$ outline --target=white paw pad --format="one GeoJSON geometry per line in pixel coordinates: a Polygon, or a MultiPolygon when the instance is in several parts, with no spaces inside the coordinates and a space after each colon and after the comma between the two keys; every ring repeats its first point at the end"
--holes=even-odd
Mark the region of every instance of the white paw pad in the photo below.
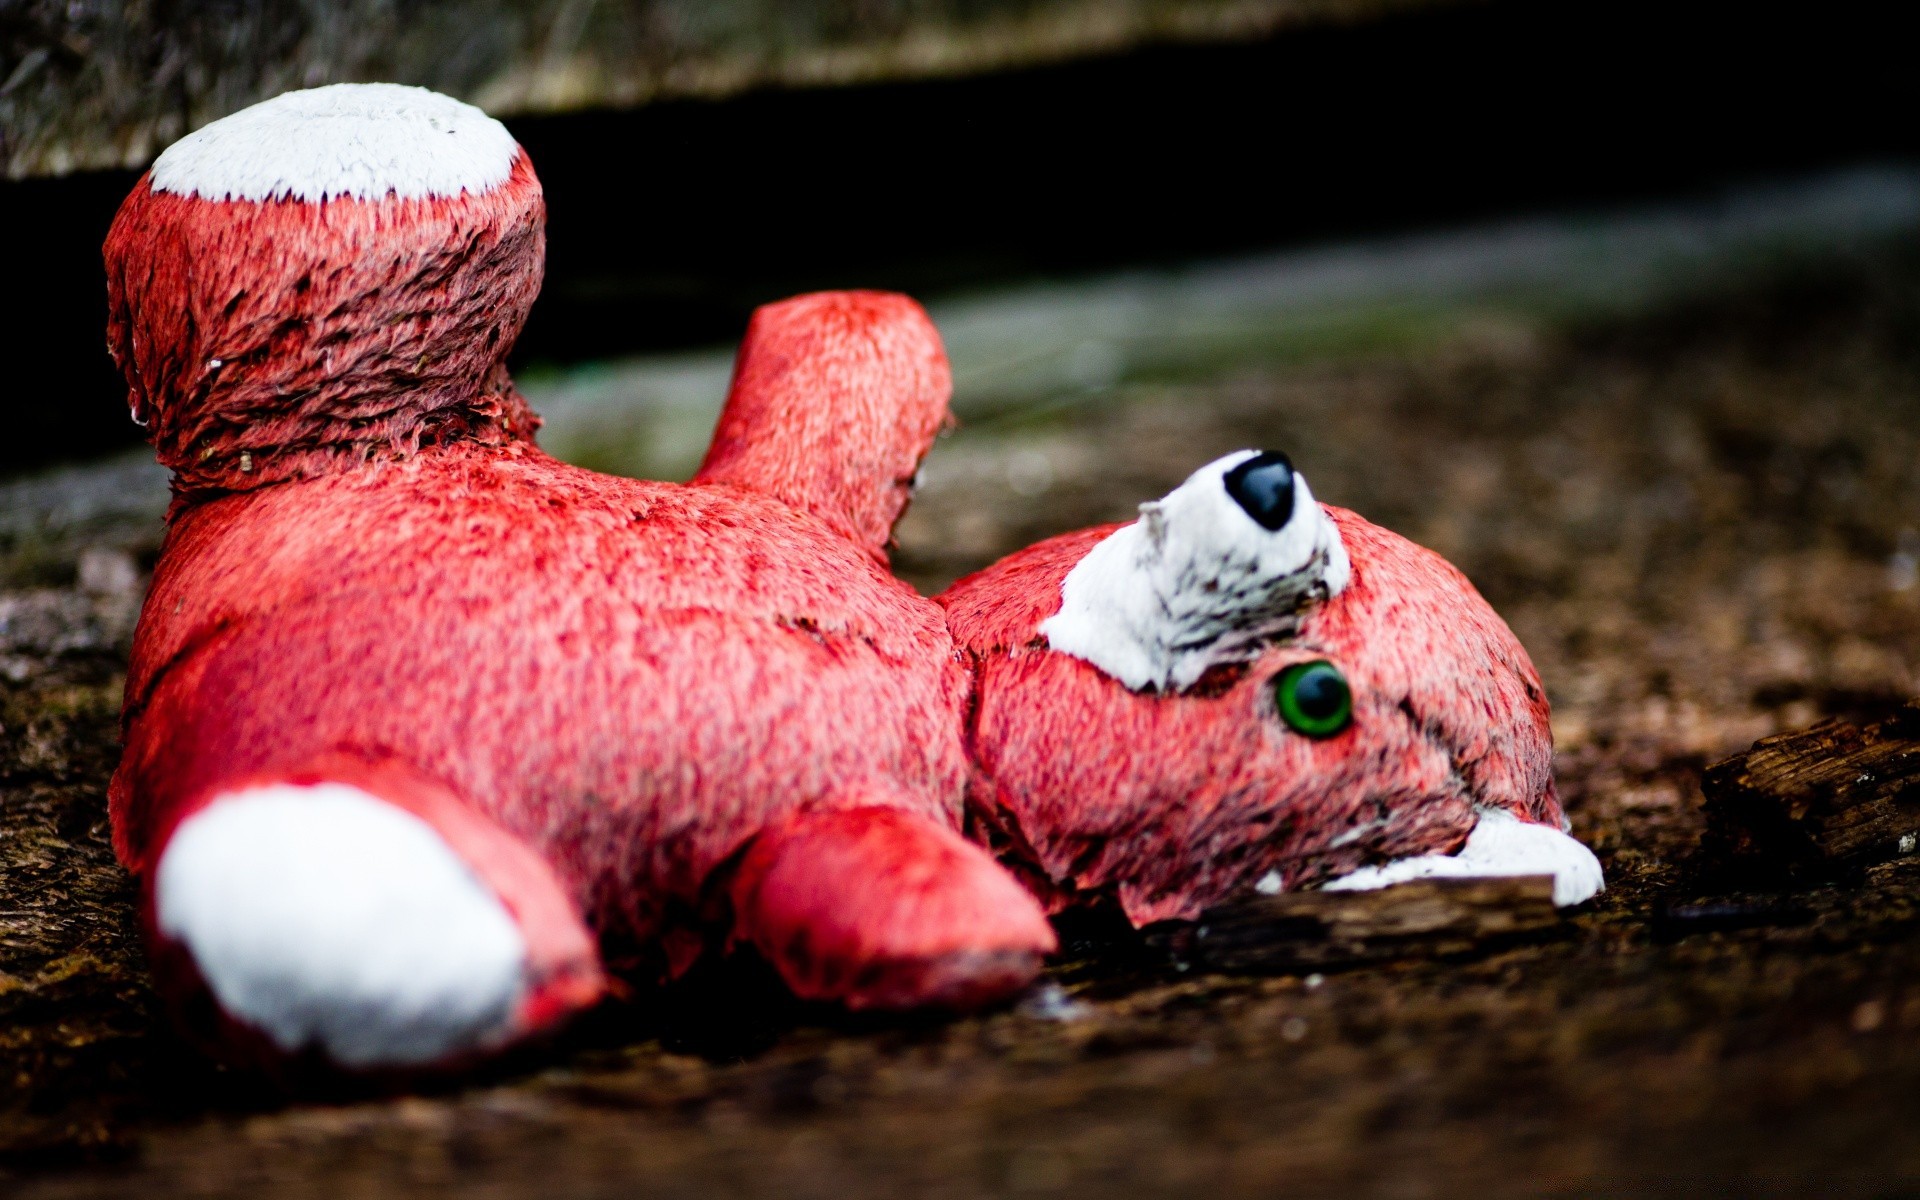
{"type": "Polygon", "coordinates": [[[316,1045],[341,1065],[358,1068],[423,1064],[506,1040],[524,988],[526,945],[505,907],[423,819],[350,786],[264,786],[226,795],[183,822],[168,844],[156,872],[155,901],[159,931],[187,947],[210,990],[228,1014],[259,1030],[288,1053],[316,1045]]]}
{"type": "Polygon", "coordinates": [[[1554,879],[1554,903],[1563,907],[1582,903],[1605,888],[1602,869],[1592,851],[1571,836],[1549,826],[1523,821],[1504,810],[1482,809],[1475,828],[1458,854],[1415,856],[1363,868],[1322,885],[1325,890],[1367,890],[1423,878],[1473,878],[1551,875],[1554,879]]]}

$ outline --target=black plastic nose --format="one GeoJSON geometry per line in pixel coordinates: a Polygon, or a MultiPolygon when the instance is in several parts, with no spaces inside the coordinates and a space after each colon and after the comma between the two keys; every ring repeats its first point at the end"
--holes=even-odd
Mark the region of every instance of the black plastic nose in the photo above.
{"type": "Polygon", "coordinates": [[[1294,506],[1294,470],[1287,455],[1274,451],[1263,451],[1228,470],[1223,482],[1228,493],[1256,522],[1269,531],[1277,531],[1291,518],[1294,506]]]}

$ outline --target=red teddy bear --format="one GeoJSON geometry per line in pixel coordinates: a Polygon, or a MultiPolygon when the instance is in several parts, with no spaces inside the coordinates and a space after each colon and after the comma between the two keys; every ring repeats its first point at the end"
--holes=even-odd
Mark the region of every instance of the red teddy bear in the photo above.
{"type": "Polygon", "coordinates": [[[1025,988],[1056,944],[1043,907],[1114,894],[1137,921],[1191,913],[1242,888],[1375,884],[1414,873],[1530,871],[1551,858],[1499,850],[1514,840],[1568,854],[1550,789],[1544,699],[1523,651],[1463,580],[1434,557],[1311,498],[1283,459],[1243,455],[1204,470],[1135,525],[1055,539],[927,601],[888,574],[885,549],[921,459],[948,418],[949,371],[934,328],[909,299],[866,292],[803,296],[755,314],[706,464],[684,486],[602,476],[547,458],[502,364],[541,282],[544,209],[532,166],[504,129],[476,109],[416,88],[343,85],[284,95],[207,127],[168,149],[125,202],[107,242],[111,346],[176,491],[167,537],[136,636],[111,805],[118,852],[142,883],[157,975],[177,1002],[208,1002],[230,1044],[270,1057],[311,1052],[354,1070],[462,1062],[549,1027],[602,994],[601,939],[648,948],[669,977],[711,948],[752,944],[799,994],[858,1007],[979,1006],[1025,988]],[[961,834],[971,826],[1031,889],[961,834]]]}

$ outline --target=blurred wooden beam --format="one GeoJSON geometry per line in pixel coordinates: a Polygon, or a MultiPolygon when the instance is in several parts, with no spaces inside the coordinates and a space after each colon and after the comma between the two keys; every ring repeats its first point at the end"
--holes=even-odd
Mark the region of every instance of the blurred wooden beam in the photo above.
{"type": "Polygon", "coordinates": [[[1468,0],[451,0],[434,4],[381,0],[241,0],[215,5],[189,0],[99,0],[78,4],[40,2],[0,5],[0,165],[9,179],[87,169],[144,166],[165,145],[204,123],[285,90],[341,81],[384,80],[424,85],[471,101],[498,115],[640,105],[661,98],[720,97],[767,86],[817,86],[950,76],[1045,63],[1157,43],[1247,40],[1301,24],[1370,21],[1400,10],[1463,4],[1468,0]]]}

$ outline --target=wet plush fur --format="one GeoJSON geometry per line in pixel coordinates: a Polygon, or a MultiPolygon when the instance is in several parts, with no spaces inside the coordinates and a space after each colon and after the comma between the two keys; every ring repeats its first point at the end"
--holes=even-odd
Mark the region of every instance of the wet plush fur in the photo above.
{"type": "Polygon", "coordinates": [[[956,639],[975,667],[976,693],[968,734],[973,765],[970,805],[975,827],[1056,908],[1112,894],[1136,923],[1194,915],[1276,870],[1290,891],[1383,859],[1455,850],[1475,825],[1474,805],[1506,808],[1529,820],[1556,822],[1547,698],[1521,645],[1465,578],[1436,555],[1339,508],[1327,507],[1351,558],[1352,581],[1343,593],[1307,611],[1296,634],[1244,667],[1217,668],[1186,693],[1133,692],[1087,663],[1049,649],[1037,626],[1059,608],[1061,579],[1114,526],[1087,530],[1042,542],[954,585],[941,599],[956,639]],[[1338,736],[1318,741],[1288,730],[1276,713],[1272,681],[1292,662],[1326,657],[1342,668],[1354,693],[1354,722],[1338,736]]]}

